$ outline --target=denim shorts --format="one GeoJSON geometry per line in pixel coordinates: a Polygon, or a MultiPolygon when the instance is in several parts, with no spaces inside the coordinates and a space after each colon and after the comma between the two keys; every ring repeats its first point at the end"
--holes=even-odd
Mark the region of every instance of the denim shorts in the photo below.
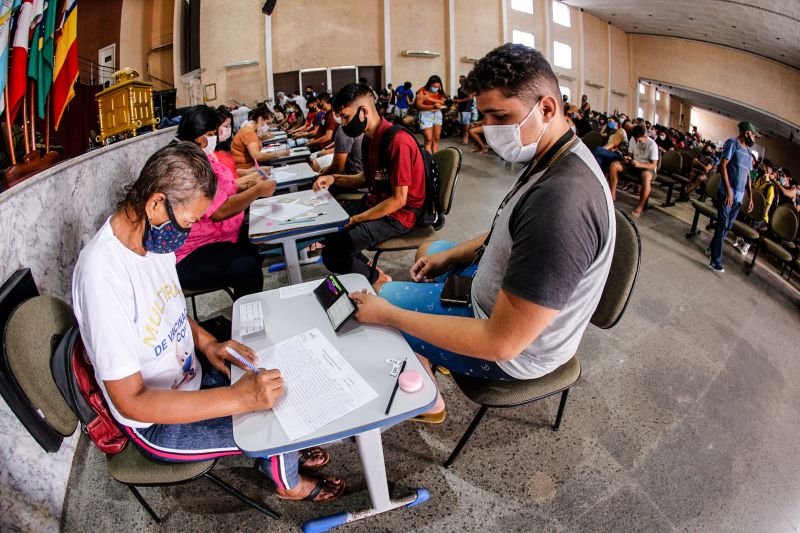
{"type": "Polygon", "coordinates": [[[472,112],[470,111],[459,112],[460,118],[460,123],[463,125],[469,125],[471,122],[472,116],[472,112]]]}
{"type": "MultiPolygon", "coordinates": [[[[382,286],[380,295],[392,304],[407,310],[430,314],[469,317],[474,317],[473,305],[463,306],[443,306],[439,300],[447,276],[452,273],[473,278],[477,270],[477,265],[471,265],[462,269],[455,269],[438,277],[434,282],[428,283],[400,282],[389,282],[382,286]]],[[[430,344],[418,338],[403,332],[404,337],[414,351],[426,358],[432,363],[446,368],[455,373],[483,379],[506,381],[515,379],[503,371],[497,363],[455,353],[430,344]]],[[[453,248],[457,243],[444,241],[434,241],[428,249],[428,255],[453,248]]]]}
{"type": "Polygon", "coordinates": [[[419,113],[420,129],[422,130],[429,129],[435,125],[442,126],[442,112],[437,110],[438,111],[422,111],[419,113]]]}

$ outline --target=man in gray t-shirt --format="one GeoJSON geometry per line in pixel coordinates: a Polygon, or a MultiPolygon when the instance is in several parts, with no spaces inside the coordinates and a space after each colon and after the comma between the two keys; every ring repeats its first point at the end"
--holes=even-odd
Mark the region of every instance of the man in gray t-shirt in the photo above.
{"type": "MultiPolygon", "coordinates": [[[[380,288],[380,297],[361,293],[351,295],[358,305],[357,319],[364,322],[389,325],[400,329],[425,366],[431,363],[447,367],[451,372],[492,380],[534,379],[554,371],[574,356],[584,331],[600,299],[611,265],[616,231],[614,210],[607,183],[590,152],[570,130],[563,111],[558,80],[543,55],[524,45],[506,43],[482,58],[467,78],[466,89],[477,96],[478,108],[484,113],[487,142],[504,160],[526,164],[517,181],[500,204],[491,231],[463,244],[432,242],[420,248],[410,274],[415,283],[387,283],[380,288]],[[462,308],[440,302],[445,277],[455,272],[472,277],[471,294],[462,308]],[[516,135],[509,135],[491,126],[515,126],[516,135]]],[[[445,411],[442,397],[426,415],[432,422],[445,411]]]]}

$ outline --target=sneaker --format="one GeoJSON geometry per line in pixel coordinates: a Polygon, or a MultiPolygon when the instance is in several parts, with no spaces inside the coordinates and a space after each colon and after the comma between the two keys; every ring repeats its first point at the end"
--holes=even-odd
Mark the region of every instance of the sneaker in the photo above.
{"type": "Polygon", "coordinates": [[[712,264],[708,264],[708,268],[709,268],[720,274],[725,272],[723,267],[721,266],[716,266],[712,264]]]}
{"type": "Polygon", "coordinates": [[[739,248],[739,252],[743,255],[747,255],[750,247],[750,244],[748,243],[743,243],[741,247],[739,248]]]}

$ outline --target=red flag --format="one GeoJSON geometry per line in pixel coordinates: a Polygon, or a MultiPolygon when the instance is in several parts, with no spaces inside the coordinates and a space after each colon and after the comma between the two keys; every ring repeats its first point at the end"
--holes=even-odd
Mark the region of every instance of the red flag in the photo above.
{"type": "Polygon", "coordinates": [[[27,57],[30,27],[33,15],[33,0],[24,0],[16,20],[11,60],[11,67],[8,84],[9,90],[9,100],[7,110],[7,120],[12,123],[19,111],[26,91],[27,77],[27,57]]]}

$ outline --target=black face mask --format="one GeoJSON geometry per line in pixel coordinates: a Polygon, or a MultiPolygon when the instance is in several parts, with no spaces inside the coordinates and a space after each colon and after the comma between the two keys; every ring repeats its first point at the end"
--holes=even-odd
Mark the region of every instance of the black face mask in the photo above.
{"type": "Polygon", "coordinates": [[[754,144],[754,140],[750,137],[749,136],[745,136],[745,145],[748,147],[752,147],[754,144]]]}
{"type": "Polygon", "coordinates": [[[363,134],[367,125],[367,117],[361,118],[361,111],[366,109],[362,106],[360,106],[352,118],[347,124],[342,126],[343,132],[351,138],[356,138],[363,134]]]}

